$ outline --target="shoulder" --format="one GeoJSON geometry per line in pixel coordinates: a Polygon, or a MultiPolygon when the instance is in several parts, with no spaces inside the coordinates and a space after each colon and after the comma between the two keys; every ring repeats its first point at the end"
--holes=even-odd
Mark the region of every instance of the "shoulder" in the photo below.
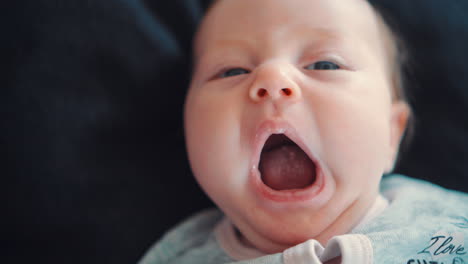
{"type": "Polygon", "coordinates": [[[401,175],[390,175],[384,177],[381,184],[381,192],[383,196],[387,198],[389,202],[389,206],[378,219],[385,220],[383,219],[391,220],[392,225],[400,225],[400,227],[411,227],[415,230],[424,227],[432,226],[435,228],[440,228],[450,226],[461,221],[468,223],[468,194],[457,191],[447,189],[423,180],[415,179],[401,175]]]}
{"type": "Polygon", "coordinates": [[[374,251],[375,263],[420,263],[415,261],[420,259],[422,263],[431,258],[439,258],[444,263],[452,263],[457,257],[454,250],[444,248],[461,246],[455,242],[449,245],[447,241],[463,241],[463,238],[468,236],[468,194],[447,189],[423,180],[415,179],[401,175],[388,175],[383,178],[381,184],[381,194],[388,199],[389,205],[385,211],[374,219],[367,225],[357,232],[364,234],[370,239],[374,251]]]}
{"type": "Polygon", "coordinates": [[[393,175],[384,176],[381,183],[381,194],[388,199],[390,204],[386,214],[388,217],[397,216],[403,219],[408,216],[412,223],[415,219],[426,220],[429,218],[436,219],[459,217],[467,217],[466,212],[468,212],[468,194],[452,190],[447,189],[429,182],[423,180],[411,178],[406,176],[393,174],[393,175]]]}
{"type": "Polygon", "coordinates": [[[223,214],[217,209],[207,209],[196,214],[190,217],[170,230],[146,252],[145,256],[141,260],[138,264],[148,264],[171,263],[192,249],[202,247],[211,242],[214,243],[213,234],[213,230],[217,223],[223,218],[223,214]]]}
{"type": "MultiPolygon", "coordinates": [[[[389,206],[378,216],[369,223],[365,228],[365,232],[382,232],[390,230],[394,231],[399,230],[406,234],[413,232],[434,232],[440,229],[450,229],[457,228],[458,223],[468,223],[468,194],[447,189],[423,180],[415,179],[405,176],[396,174],[385,176],[382,180],[380,190],[382,195],[389,201],[389,206]]],[[[462,231],[467,231],[467,228],[462,231]]]]}
{"type": "Polygon", "coordinates": [[[436,201],[436,204],[446,204],[447,201],[460,201],[468,202],[468,194],[453,190],[450,190],[424,180],[412,178],[398,174],[391,174],[383,177],[380,188],[381,193],[390,200],[396,199],[399,196],[403,196],[412,200],[423,200],[432,202],[436,201]]]}

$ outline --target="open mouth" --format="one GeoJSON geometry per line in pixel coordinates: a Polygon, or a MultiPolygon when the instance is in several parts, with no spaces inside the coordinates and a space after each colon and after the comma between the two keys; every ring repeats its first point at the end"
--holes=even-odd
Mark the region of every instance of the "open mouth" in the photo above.
{"type": "Polygon", "coordinates": [[[312,185],[316,182],[316,176],[317,170],[316,165],[304,151],[293,141],[283,134],[271,134],[265,143],[261,152],[258,170],[259,169],[263,183],[267,186],[274,190],[280,191],[291,190],[304,189],[312,185]]]}

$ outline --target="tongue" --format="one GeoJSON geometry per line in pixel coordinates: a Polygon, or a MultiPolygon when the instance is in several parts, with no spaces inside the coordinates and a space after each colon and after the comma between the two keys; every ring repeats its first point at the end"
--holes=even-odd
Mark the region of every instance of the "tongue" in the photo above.
{"type": "Polygon", "coordinates": [[[259,166],[263,182],[271,188],[277,190],[300,189],[312,184],[315,180],[315,165],[303,151],[296,145],[284,145],[262,154],[259,166]]]}

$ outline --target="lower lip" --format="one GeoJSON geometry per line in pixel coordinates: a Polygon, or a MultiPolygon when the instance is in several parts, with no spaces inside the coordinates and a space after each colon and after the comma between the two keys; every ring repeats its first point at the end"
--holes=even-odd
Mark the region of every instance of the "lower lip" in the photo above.
{"type": "Polygon", "coordinates": [[[306,188],[300,189],[280,190],[282,191],[275,190],[265,185],[261,178],[261,174],[257,168],[252,168],[250,174],[251,186],[255,189],[256,193],[260,196],[262,200],[273,202],[279,204],[299,204],[306,203],[309,205],[315,201],[320,204],[319,199],[320,194],[324,192],[325,182],[324,177],[319,168],[317,167],[316,179],[314,183],[306,188]]]}

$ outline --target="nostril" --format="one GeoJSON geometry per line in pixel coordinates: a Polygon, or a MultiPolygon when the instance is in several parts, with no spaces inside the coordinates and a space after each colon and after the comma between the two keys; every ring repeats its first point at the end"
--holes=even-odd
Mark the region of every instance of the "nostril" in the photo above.
{"type": "Polygon", "coordinates": [[[289,88],[284,88],[281,90],[284,95],[289,96],[292,94],[292,90],[289,88]]]}
{"type": "Polygon", "coordinates": [[[267,90],[263,88],[262,88],[258,90],[257,94],[259,97],[263,97],[267,94],[267,90]]]}

